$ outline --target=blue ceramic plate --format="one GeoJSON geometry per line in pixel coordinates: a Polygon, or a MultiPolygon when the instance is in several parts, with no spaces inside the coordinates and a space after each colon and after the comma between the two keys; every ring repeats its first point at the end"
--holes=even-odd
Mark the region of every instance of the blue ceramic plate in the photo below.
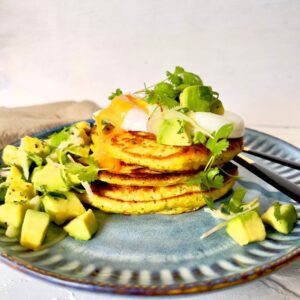
{"type": "MultiPolygon", "coordinates": [[[[116,215],[97,212],[100,229],[96,236],[90,241],[85,242],[66,237],[57,227],[52,227],[46,243],[58,242],[54,246],[34,252],[24,249],[16,241],[7,238],[0,231],[0,244],[1,260],[11,266],[36,277],[58,284],[92,291],[125,294],[154,295],[179,294],[201,292],[230,286],[246,282],[270,273],[300,256],[300,220],[290,235],[285,236],[270,230],[265,241],[240,248],[222,229],[204,240],[199,239],[201,234],[220,222],[201,209],[195,212],[172,216],[156,215],[132,216],[116,215]]],[[[248,129],[245,138],[245,144],[253,149],[297,161],[300,157],[300,150],[272,136],[248,129]]],[[[240,166],[240,174],[244,177],[235,184],[248,188],[247,198],[251,199],[259,195],[263,209],[273,201],[291,202],[296,206],[299,218],[300,206],[240,166]]],[[[295,183],[300,185],[300,172],[280,165],[255,158],[262,164],[295,183]]],[[[45,137],[49,134],[62,128],[60,127],[38,134],[37,137],[45,137]]]]}

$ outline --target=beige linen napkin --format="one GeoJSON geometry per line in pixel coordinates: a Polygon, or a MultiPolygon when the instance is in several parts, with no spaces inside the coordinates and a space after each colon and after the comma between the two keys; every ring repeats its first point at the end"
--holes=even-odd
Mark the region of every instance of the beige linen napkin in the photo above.
{"type": "Polygon", "coordinates": [[[15,141],[19,138],[27,134],[29,135],[45,129],[53,127],[66,123],[79,120],[90,119],[95,111],[100,108],[93,102],[89,101],[74,102],[76,101],[63,101],[65,102],[60,102],[42,105],[24,107],[12,108],[0,107],[0,149],[6,145],[15,141]]]}

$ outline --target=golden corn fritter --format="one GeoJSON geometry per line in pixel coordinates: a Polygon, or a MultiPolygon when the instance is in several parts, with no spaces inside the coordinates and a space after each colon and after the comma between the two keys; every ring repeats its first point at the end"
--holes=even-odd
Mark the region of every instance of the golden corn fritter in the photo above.
{"type": "Polygon", "coordinates": [[[136,165],[126,165],[125,163],[121,163],[121,167],[118,172],[108,171],[103,171],[99,173],[99,180],[112,184],[118,185],[129,186],[153,186],[157,187],[162,186],[166,186],[185,183],[189,179],[193,177],[198,171],[181,172],[181,173],[176,172],[168,173],[162,173],[157,171],[151,170],[148,168],[136,165]]]}
{"type": "MultiPolygon", "coordinates": [[[[172,214],[182,213],[196,210],[205,205],[205,197],[210,197],[213,201],[218,199],[225,195],[232,187],[236,179],[237,178],[225,175],[225,182],[221,189],[213,189],[206,191],[201,191],[199,186],[194,185],[190,186],[183,184],[162,187],[154,186],[149,187],[141,186],[127,186],[107,184],[98,182],[92,184],[93,197],[85,196],[83,201],[104,211],[112,213],[133,214],[147,214],[151,213],[172,214]]],[[[237,167],[230,163],[225,166],[227,172],[233,176],[237,176],[237,167]]]]}
{"type": "MultiPolygon", "coordinates": [[[[113,157],[129,164],[134,164],[146,167],[152,170],[165,172],[198,170],[205,167],[210,157],[210,152],[204,145],[200,144],[189,146],[173,146],[158,144],[154,134],[143,132],[128,131],[112,138],[110,142],[105,144],[106,151],[113,157]]],[[[221,165],[229,161],[242,150],[243,142],[242,137],[237,139],[229,139],[230,144],[227,150],[222,153],[215,161],[215,165],[221,165]]]]}
{"type": "Polygon", "coordinates": [[[121,200],[99,195],[97,188],[93,187],[93,198],[85,196],[82,200],[86,203],[98,208],[103,211],[111,213],[128,214],[149,214],[153,213],[170,214],[176,214],[194,211],[204,206],[205,204],[205,197],[208,197],[214,201],[219,199],[230,191],[235,181],[234,177],[229,177],[224,183],[223,187],[219,189],[214,189],[207,191],[200,191],[188,192],[177,196],[173,196],[159,200],[141,201],[123,201],[121,200]]]}

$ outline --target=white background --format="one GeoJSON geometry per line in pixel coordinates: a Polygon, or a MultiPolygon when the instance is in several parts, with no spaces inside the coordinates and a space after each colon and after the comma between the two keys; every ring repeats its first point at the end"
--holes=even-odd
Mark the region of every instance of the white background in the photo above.
{"type": "Polygon", "coordinates": [[[242,115],[249,126],[270,126],[300,127],[300,95],[299,81],[300,73],[300,0],[278,0],[242,1],[238,0],[216,1],[187,0],[183,1],[141,0],[111,1],[91,0],[51,0],[35,1],[1,0],[0,5],[0,106],[17,106],[68,99],[91,99],[102,105],[107,97],[115,88],[120,87],[126,91],[133,91],[142,87],[144,82],[149,84],[164,78],[164,72],[179,65],[200,75],[205,83],[212,85],[220,94],[227,109],[236,111],[242,115]]]}
{"type": "MultiPolygon", "coordinates": [[[[128,92],[141,88],[144,82],[150,84],[164,78],[164,72],[180,65],[200,75],[206,84],[212,85],[220,94],[226,108],[242,114],[248,126],[272,133],[300,146],[300,0],[229,0],[225,1],[193,0],[176,1],[166,0],[109,0],[41,0],[0,0],[0,106],[21,106],[68,99],[77,100],[90,99],[103,106],[108,95],[118,86],[128,92]]],[[[91,299],[117,299],[109,296],[88,294],[51,285],[38,281],[0,264],[0,299],[58,300],[91,299]]],[[[205,295],[202,299],[299,299],[298,281],[299,265],[294,264],[294,274],[287,268],[286,277],[279,277],[278,284],[272,281],[278,275],[234,289],[205,295]]],[[[199,299],[196,295],[187,298],[199,299]]]]}

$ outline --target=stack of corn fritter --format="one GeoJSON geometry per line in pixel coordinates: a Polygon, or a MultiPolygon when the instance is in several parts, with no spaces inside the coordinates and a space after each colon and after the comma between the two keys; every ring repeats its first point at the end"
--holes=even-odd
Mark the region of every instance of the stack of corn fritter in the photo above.
{"type": "MultiPolygon", "coordinates": [[[[242,150],[242,138],[229,139],[229,147],[215,160],[215,165],[222,167],[224,179],[222,187],[202,191],[200,185],[186,184],[204,168],[210,157],[210,152],[204,145],[200,144],[188,146],[174,146],[158,144],[155,135],[150,133],[134,131],[127,131],[116,135],[105,145],[107,154],[121,161],[120,167],[116,170],[107,170],[99,172],[99,180],[92,184],[92,194],[85,198],[86,202],[106,212],[126,214],[147,214],[151,213],[170,214],[177,214],[196,210],[205,205],[205,198],[208,197],[212,200],[217,200],[226,194],[232,187],[235,181],[235,177],[229,175],[237,175],[237,167],[229,162],[232,158],[242,150]]],[[[93,141],[97,140],[95,129],[93,141]]]]}

